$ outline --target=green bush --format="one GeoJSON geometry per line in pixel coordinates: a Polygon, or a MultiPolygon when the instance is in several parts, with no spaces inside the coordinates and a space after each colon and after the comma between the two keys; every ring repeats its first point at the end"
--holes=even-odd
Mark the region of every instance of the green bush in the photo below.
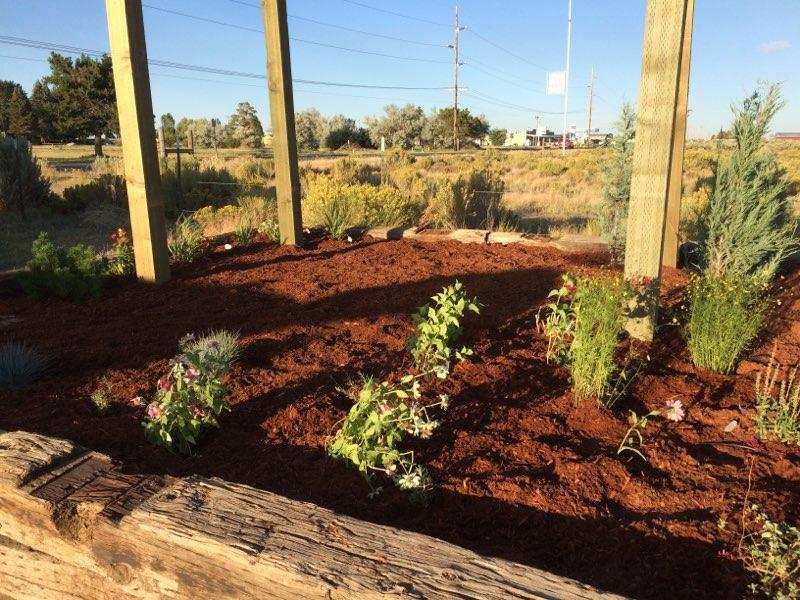
{"type": "Polygon", "coordinates": [[[80,244],[67,248],[60,247],[53,243],[45,232],[42,232],[32,245],[32,258],[28,265],[28,270],[18,274],[19,280],[25,292],[34,297],[54,296],[76,300],[81,300],[89,296],[97,296],[101,291],[106,270],[106,261],[97,255],[91,246],[80,244]]]}
{"type": "Polygon", "coordinates": [[[111,203],[124,206],[127,201],[127,191],[124,177],[116,175],[104,174],[88,183],[75,185],[65,189],[63,193],[63,200],[55,200],[54,207],[63,214],[68,214],[84,210],[87,206],[98,205],[106,203],[111,203]]]}
{"type": "Polygon", "coordinates": [[[700,267],[719,278],[755,277],[765,281],[771,279],[784,260],[797,249],[796,229],[785,171],[779,166],[775,157],[763,151],[771,120],[782,106],[779,87],[774,85],[761,92],[757,91],[734,108],[734,120],[732,129],[736,145],[728,160],[717,169],[714,185],[702,219],[700,267]]]}
{"type": "Polygon", "coordinates": [[[774,352],[769,363],[765,369],[759,372],[756,381],[756,432],[759,438],[764,439],[775,438],[785,443],[790,443],[800,445],[800,383],[796,380],[799,367],[794,367],[790,372],[787,379],[779,380],[780,367],[775,361],[774,352]]]}
{"type": "Polygon", "coordinates": [[[800,529],[784,522],[780,523],[771,521],[756,504],[749,508],[755,515],[756,531],[751,531],[744,540],[744,561],[749,570],[757,577],[757,583],[751,585],[752,592],[767,598],[778,600],[800,600],[800,529]]]}
{"type": "Polygon", "coordinates": [[[455,180],[443,178],[437,182],[435,190],[420,220],[422,226],[448,229],[469,228],[488,228],[500,219],[500,209],[504,186],[502,178],[497,171],[489,168],[472,168],[464,174],[460,174],[455,180]]]}
{"type": "Polygon", "coordinates": [[[617,370],[615,356],[620,336],[623,332],[625,320],[623,288],[617,280],[594,278],[582,278],[577,280],[577,288],[573,305],[575,324],[573,336],[569,351],[568,363],[571,371],[574,392],[577,399],[592,397],[602,401],[608,397],[613,377],[617,370]]]}
{"type": "Polygon", "coordinates": [[[201,256],[205,250],[203,230],[199,223],[192,217],[184,214],[179,217],[170,233],[168,241],[168,249],[172,258],[179,263],[188,263],[192,262],[201,256]]]}
{"type": "Polygon", "coordinates": [[[765,305],[762,288],[748,278],[721,278],[709,273],[692,279],[688,291],[690,310],[686,331],[689,352],[695,365],[720,373],[729,373],[734,370],[741,356],[757,337],[765,318],[765,305]]]}
{"type": "Polygon", "coordinates": [[[10,137],[0,138],[0,210],[15,210],[24,216],[29,208],[44,207],[49,201],[51,196],[50,183],[42,174],[42,170],[32,153],[31,146],[27,141],[10,137]]]}

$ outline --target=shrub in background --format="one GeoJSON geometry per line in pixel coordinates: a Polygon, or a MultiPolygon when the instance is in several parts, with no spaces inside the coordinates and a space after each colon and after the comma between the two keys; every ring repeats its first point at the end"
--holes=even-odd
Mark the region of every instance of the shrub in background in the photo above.
{"type": "Polygon", "coordinates": [[[50,183],[42,174],[41,167],[33,156],[31,146],[27,141],[8,136],[0,139],[0,210],[13,210],[25,216],[28,209],[45,206],[51,198],[50,183]]]}
{"type": "Polygon", "coordinates": [[[127,191],[124,177],[117,175],[109,175],[105,174],[87,183],[79,184],[66,188],[63,193],[63,200],[54,200],[53,207],[62,214],[68,214],[81,211],[90,206],[110,202],[123,207],[127,201],[127,191]]]}
{"type": "Polygon", "coordinates": [[[695,365],[720,373],[729,373],[733,371],[742,355],[757,336],[765,319],[766,303],[763,297],[763,288],[749,278],[740,279],[720,278],[709,274],[693,277],[688,289],[690,312],[686,330],[689,351],[695,365]]]}
{"type": "Polygon", "coordinates": [[[28,270],[19,273],[18,278],[25,292],[34,297],[54,296],[76,300],[81,300],[89,296],[97,296],[101,291],[106,270],[106,261],[97,255],[92,247],[80,244],[65,248],[56,245],[45,232],[41,232],[32,245],[32,258],[28,265],[28,270]]]}
{"type": "Polygon", "coordinates": [[[602,198],[597,211],[597,222],[601,236],[608,244],[614,258],[621,259],[625,251],[626,225],[632,173],[632,162],[635,132],[636,115],[630,104],[624,103],[616,125],[616,131],[611,144],[611,152],[603,168],[603,183],[602,198]]]}
{"type": "Polygon", "coordinates": [[[225,398],[227,391],[222,380],[239,354],[238,335],[225,331],[217,331],[199,338],[189,335],[182,339],[179,345],[179,355],[173,360],[171,370],[158,381],[155,400],[148,405],[145,419],[142,424],[148,439],[152,442],[186,454],[190,453],[204,429],[218,426],[217,416],[229,408],[225,398]]]}
{"type": "Polygon", "coordinates": [[[786,443],[800,444],[800,382],[796,381],[798,367],[793,368],[786,379],[779,381],[780,368],[775,360],[774,351],[766,368],[758,373],[756,380],[756,431],[759,438],[764,439],[775,438],[786,443]]]}
{"type": "Polygon", "coordinates": [[[420,219],[420,226],[450,229],[465,228],[485,228],[498,219],[497,211],[504,188],[503,180],[497,171],[487,168],[472,168],[464,174],[458,175],[455,180],[440,178],[437,183],[435,192],[429,201],[420,219]]]}
{"type": "Polygon", "coordinates": [[[188,263],[192,262],[201,256],[205,250],[203,230],[199,223],[191,216],[184,214],[179,217],[170,233],[168,240],[168,249],[173,259],[180,263],[188,263]]]}
{"type": "Polygon", "coordinates": [[[772,279],[780,266],[797,248],[796,230],[785,173],[773,156],[764,152],[765,139],[774,116],[782,106],[779,86],[773,85],[762,91],[757,91],[733,108],[734,118],[732,129],[736,144],[728,160],[717,169],[714,185],[704,213],[701,245],[700,267],[711,275],[721,278],[755,277],[765,281],[772,279]]]}
{"type": "Polygon", "coordinates": [[[46,362],[39,352],[24,342],[9,341],[0,344],[0,388],[13,389],[22,388],[36,381],[43,372],[46,366],[46,362]]]}

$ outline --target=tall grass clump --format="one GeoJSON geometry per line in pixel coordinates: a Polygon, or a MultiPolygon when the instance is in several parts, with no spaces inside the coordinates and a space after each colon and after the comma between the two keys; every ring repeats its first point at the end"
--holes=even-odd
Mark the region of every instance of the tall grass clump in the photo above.
{"type": "Polygon", "coordinates": [[[24,387],[34,382],[44,371],[46,363],[40,353],[26,343],[8,340],[0,345],[0,388],[15,389],[24,387]]]}
{"type": "Polygon", "coordinates": [[[199,223],[192,217],[184,214],[179,217],[170,233],[168,240],[168,249],[172,258],[177,262],[182,263],[188,263],[192,262],[201,256],[204,251],[204,244],[203,229],[199,223]]]}
{"type": "Polygon", "coordinates": [[[800,384],[797,380],[798,367],[793,368],[786,379],[779,380],[780,370],[773,353],[769,363],[765,369],[758,373],[756,381],[756,432],[759,438],[764,439],[775,438],[785,443],[790,443],[800,445],[800,384]]]}
{"type": "Polygon", "coordinates": [[[33,155],[31,146],[27,141],[9,136],[0,139],[0,210],[13,210],[25,216],[28,209],[45,206],[51,198],[50,181],[43,176],[41,167],[33,155]]]}
{"type": "Polygon", "coordinates": [[[733,108],[734,118],[732,129],[735,145],[729,157],[717,169],[712,191],[700,220],[700,241],[697,266],[701,272],[688,287],[690,314],[687,327],[688,347],[694,363],[700,367],[723,373],[732,372],[743,354],[756,338],[765,320],[770,283],[783,263],[797,249],[795,220],[792,214],[785,175],[773,156],[764,151],[765,138],[772,120],[782,105],[779,87],[774,85],[755,92],[733,108]]]}
{"type": "Polygon", "coordinates": [[[616,132],[613,137],[608,158],[603,167],[602,174],[603,181],[602,198],[597,210],[597,222],[601,237],[606,241],[614,257],[621,260],[625,250],[626,226],[632,174],[632,162],[635,132],[636,115],[630,104],[624,103],[616,125],[616,132]]]}

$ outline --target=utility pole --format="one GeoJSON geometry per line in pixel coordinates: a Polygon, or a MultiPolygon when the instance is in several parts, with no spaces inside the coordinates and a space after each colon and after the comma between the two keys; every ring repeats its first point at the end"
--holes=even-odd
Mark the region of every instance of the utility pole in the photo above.
{"type": "Polygon", "coordinates": [[[587,134],[587,138],[586,143],[589,144],[591,139],[591,133],[593,105],[594,90],[595,72],[594,66],[592,67],[589,85],[588,88],[588,111],[587,134]]]}
{"type": "Polygon", "coordinates": [[[460,64],[459,53],[459,40],[462,29],[459,20],[459,7],[455,4],[454,11],[455,22],[454,35],[454,41],[452,46],[454,54],[454,84],[453,88],[454,94],[453,109],[453,129],[454,149],[459,151],[458,124],[458,93],[460,64]]]}
{"type": "Polygon", "coordinates": [[[562,138],[562,154],[566,154],[567,127],[569,88],[569,84],[571,57],[572,20],[573,9],[573,0],[568,0],[568,24],[567,35],[566,58],[565,78],[564,99],[563,135],[562,138]]]}

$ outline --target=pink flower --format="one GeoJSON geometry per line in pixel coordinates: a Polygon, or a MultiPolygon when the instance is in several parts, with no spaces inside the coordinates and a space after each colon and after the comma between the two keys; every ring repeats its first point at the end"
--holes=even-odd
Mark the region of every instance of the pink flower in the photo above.
{"type": "Polygon", "coordinates": [[[191,412],[194,417],[200,419],[205,418],[207,415],[207,411],[201,407],[197,406],[192,406],[191,408],[191,412]]]}
{"type": "Polygon", "coordinates": [[[379,404],[379,408],[382,414],[386,414],[392,411],[393,409],[390,405],[386,403],[379,404]]]}
{"type": "Polygon", "coordinates": [[[164,376],[158,380],[158,389],[165,392],[171,390],[171,383],[168,376],[164,376]]]}
{"type": "Polygon", "coordinates": [[[189,367],[185,372],[185,376],[187,380],[192,381],[193,381],[197,380],[200,374],[200,373],[197,369],[193,367],[189,367]]]}
{"type": "Polygon", "coordinates": [[[143,398],[141,396],[138,396],[131,398],[129,402],[132,406],[137,407],[143,406],[144,402],[143,398]]]}
{"type": "Polygon", "coordinates": [[[147,414],[150,419],[155,420],[161,417],[163,413],[160,406],[155,403],[151,403],[147,408],[147,414]]]}
{"type": "Polygon", "coordinates": [[[666,418],[675,422],[679,422],[683,420],[685,416],[685,410],[682,404],[681,400],[670,400],[666,402],[667,409],[666,414],[666,418]]]}

